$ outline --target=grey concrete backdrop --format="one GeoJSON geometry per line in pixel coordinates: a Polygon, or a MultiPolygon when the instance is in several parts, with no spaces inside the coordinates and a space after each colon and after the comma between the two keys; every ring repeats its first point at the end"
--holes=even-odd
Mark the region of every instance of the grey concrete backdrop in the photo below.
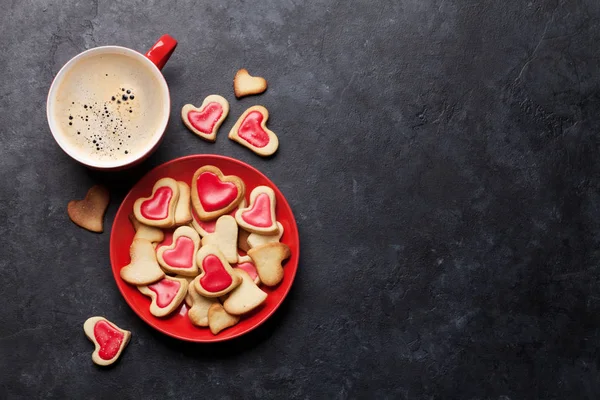
{"type": "Polygon", "coordinates": [[[599,398],[600,258],[600,117],[600,4],[597,0],[465,1],[451,0],[349,1],[118,1],[0,1],[0,228],[4,238],[0,253],[0,398],[14,399],[199,398],[550,399],[599,398]],[[294,210],[300,229],[302,252],[296,283],[282,308],[260,329],[238,340],[213,346],[187,344],[166,337],[144,324],[123,301],[110,273],[108,247],[112,219],[127,190],[149,169],[178,156],[211,152],[238,158],[260,169],[280,187],[294,210]],[[164,32],[179,39],[179,47],[163,71],[172,91],[172,116],[163,145],[144,165],[122,174],[93,173],[68,158],[53,141],[45,119],[45,98],[53,76],[66,61],[79,52],[98,45],[117,44],[144,51],[164,32]],[[245,108],[259,102],[271,111],[270,127],[279,134],[281,145],[276,157],[265,161],[224,137],[245,108]],[[91,346],[80,327],[85,319],[98,313],[133,331],[133,339],[117,366],[104,370],[91,365],[91,346]],[[210,93],[220,93],[231,101],[231,112],[215,145],[201,141],[185,129],[177,115],[185,102],[199,103],[210,93]],[[107,232],[98,236],[75,227],[66,216],[66,202],[79,198],[97,181],[109,185],[113,198],[106,217],[107,232]],[[230,80],[241,66],[269,79],[269,90],[259,97],[234,100],[230,80]]]}

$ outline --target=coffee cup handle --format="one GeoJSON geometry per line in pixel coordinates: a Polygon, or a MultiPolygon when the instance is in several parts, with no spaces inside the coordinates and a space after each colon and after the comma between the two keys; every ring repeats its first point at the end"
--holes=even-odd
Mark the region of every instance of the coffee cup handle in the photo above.
{"type": "Polygon", "coordinates": [[[151,61],[161,70],[167,62],[170,57],[177,46],[177,42],[174,38],[167,34],[165,34],[159,39],[145,55],[151,61]]]}

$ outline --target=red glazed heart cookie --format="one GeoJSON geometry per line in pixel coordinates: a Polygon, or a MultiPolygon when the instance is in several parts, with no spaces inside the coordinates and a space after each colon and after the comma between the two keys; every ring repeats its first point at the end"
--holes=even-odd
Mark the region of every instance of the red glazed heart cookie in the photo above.
{"type": "Polygon", "coordinates": [[[238,209],[235,218],[239,226],[246,231],[263,235],[273,235],[277,233],[278,229],[275,212],[276,204],[275,193],[269,186],[258,186],[252,190],[250,197],[250,202],[248,207],[238,209]]]}
{"type": "Polygon", "coordinates": [[[240,117],[229,133],[228,137],[253,151],[257,154],[263,156],[271,156],[278,148],[279,142],[276,134],[270,130],[266,128],[266,124],[269,114],[266,108],[262,106],[253,106],[246,110],[240,117]]]}
{"type": "Polygon", "coordinates": [[[152,300],[150,307],[151,314],[157,317],[163,317],[174,311],[183,301],[187,293],[188,281],[184,278],[180,278],[165,276],[163,279],[151,285],[138,287],[138,290],[143,294],[151,298],[152,300]]]}
{"type": "Polygon", "coordinates": [[[260,77],[251,76],[246,69],[240,69],[236,74],[234,78],[233,84],[234,88],[234,93],[237,98],[240,98],[244,96],[258,94],[263,93],[267,88],[267,82],[264,78],[260,77]]]}
{"type": "Polygon", "coordinates": [[[239,269],[245,271],[250,277],[256,285],[260,285],[260,279],[254,263],[250,257],[246,255],[247,256],[239,256],[237,264],[233,268],[234,270],[239,269]]]}
{"type": "Polygon", "coordinates": [[[95,347],[92,357],[93,362],[98,365],[105,366],[112,364],[118,359],[123,350],[127,345],[131,337],[131,332],[120,328],[103,317],[95,316],[86,320],[83,326],[85,333],[89,340],[93,342],[95,347]]]}
{"type": "Polygon", "coordinates": [[[226,99],[218,95],[209,95],[204,100],[201,106],[197,108],[191,104],[184,105],[181,115],[184,123],[190,130],[200,137],[208,141],[214,142],[219,128],[227,116],[229,111],[229,104],[226,99]]]}
{"type": "Polygon", "coordinates": [[[174,274],[178,274],[186,276],[196,276],[198,272],[195,259],[196,254],[200,246],[200,238],[197,232],[192,228],[188,226],[183,226],[178,228],[174,231],[171,244],[167,246],[161,246],[157,251],[157,260],[165,272],[174,274]]]}
{"type": "Polygon", "coordinates": [[[241,278],[235,274],[232,268],[223,255],[214,245],[202,246],[196,257],[197,264],[201,271],[200,275],[194,282],[196,291],[201,295],[212,298],[221,296],[231,291],[241,283],[241,278]]]}
{"type": "Polygon", "coordinates": [[[205,166],[198,169],[195,173],[192,180],[191,199],[194,210],[199,219],[203,221],[208,221],[230,212],[238,205],[244,196],[245,190],[245,186],[243,182],[239,177],[231,175],[225,176],[218,167],[210,166],[205,166]]]}
{"type": "Polygon", "coordinates": [[[146,225],[158,227],[170,227],[174,225],[175,221],[175,211],[179,197],[179,187],[176,181],[170,178],[162,178],[155,183],[151,197],[137,199],[133,208],[136,219],[146,225]]]}

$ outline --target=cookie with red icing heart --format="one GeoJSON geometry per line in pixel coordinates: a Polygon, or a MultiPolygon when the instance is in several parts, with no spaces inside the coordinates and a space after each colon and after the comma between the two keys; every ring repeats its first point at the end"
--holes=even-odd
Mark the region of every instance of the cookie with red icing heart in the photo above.
{"type": "Polygon", "coordinates": [[[247,231],[263,235],[273,235],[277,233],[278,229],[275,212],[276,206],[276,200],[274,191],[269,186],[258,186],[252,190],[250,195],[249,206],[244,208],[239,208],[235,216],[236,221],[241,228],[247,231]]]}
{"type": "Polygon", "coordinates": [[[175,211],[179,198],[179,187],[176,180],[170,178],[162,178],[155,183],[151,196],[146,198],[140,198],[135,201],[133,209],[136,219],[146,225],[164,228],[173,226],[175,222],[175,211]]]}
{"type": "Polygon", "coordinates": [[[158,262],[165,272],[174,274],[178,274],[186,276],[196,276],[198,273],[195,257],[200,247],[200,238],[197,232],[192,228],[188,226],[181,226],[174,231],[171,244],[167,246],[161,246],[157,251],[157,258],[158,262]]]}
{"type": "Polygon", "coordinates": [[[253,261],[250,257],[246,255],[247,256],[239,256],[237,264],[233,266],[234,271],[239,269],[244,271],[251,277],[253,281],[256,285],[260,285],[261,282],[257,272],[256,267],[253,261]]]}
{"type": "Polygon", "coordinates": [[[218,167],[207,165],[198,169],[195,173],[192,179],[191,192],[191,199],[194,210],[198,218],[203,221],[208,221],[230,212],[235,209],[244,197],[245,191],[245,186],[243,181],[239,177],[231,175],[224,175],[218,167]]]}
{"type": "Polygon", "coordinates": [[[236,263],[238,258],[237,245],[238,226],[234,217],[230,215],[224,215],[219,217],[216,223],[214,232],[207,235],[202,238],[202,246],[213,245],[219,249],[229,263],[236,263]]]}
{"type": "Polygon", "coordinates": [[[141,293],[151,298],[152,299],[149,310],[151,314],[157,317],[163,317],[173,312],[183,301],[187,293],[188,285],[188,280],[181,278],[166,276],[163,279],[153,284],[145,286],[139,286],[138,289],[141,293]]]}
{"type": "Polygon", "coordinates": [[[248,148],[257,154],[264,157],[272,155],[278,149],[279,143],[277,135],[265,126],[269,116],[268,110],[262,106],[259,105],[248,108],[240,117],[229,133],[228,137],[233,140],[248,148]]]}
{"type": "Polygon", "coordinates": [[[216,298],[228,293],[241,283],[241,278],[235,274],[232,268],[223,255],[215,246],[211,245],[201,247],[197,254],[196,259],[197,264],[201,272],[197,279],[194,280],[195,290],[200,294],[207,297],[216,298]]]}
{"type": "Polygon", "coordinates": [[[190,130],[200,137],[213,143],[216,139],[217,131],[229,113],[229,103],[224,97],[217,95],[209,95],[204,100],[201,106],[198,108],[191,104],[184,105],[182,109],[181,116],[184,123],[190,130]]]}
{"type": "Polygon", "coordinates": [[[92,360],[96,365],[106,366],[112,364],[118,359],[122,352],[129,342],[131,337],[131,332],[120,328],[105,318],[98,316],[87,318],[83,326],[84,331],[89,340],[93,342],[95,346],[95,350],[92,354],[92,360]]]}
{"type": "MultiPolygon", "coordinates": [[[[192,218],[191,226],[198,232],[201,237],[214,233],[216,228],[216,222],[218,218],[207,221],[203,221],[199,219],[192,206],[191,210],[192,218]]],[[[246,207],[247,204],[245,198],[242,198],[238,206],[227,214],[235,217],[235,213],[239,207],[246,207]]]]}

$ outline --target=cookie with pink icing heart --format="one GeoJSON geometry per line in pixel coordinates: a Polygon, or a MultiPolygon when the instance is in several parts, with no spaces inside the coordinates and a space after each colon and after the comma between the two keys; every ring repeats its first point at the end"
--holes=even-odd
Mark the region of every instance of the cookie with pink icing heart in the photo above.
{"type": "Polygon", "coordinates": [[[187,293],[188,285],[188,280],[181,278],[166,276],[163,279],[153,284],[145,286],[139,286],[138,289],[141,293],[151,298],[151,302],[149,310],[151,314],[157,317],[163,317],[173,312],[183,301],[187,293]]]}
{"type": "Polygon", "coordinates": [[[92,360],[96,365],[106,366],[112,364],[118,359],[130,340],[131,336],[131,332],[120,328],[116,325],[105,318],[98,316],[87,318],[83,326],[84,331],[89,340],[93,342],[95,346],[95,350],[92,354],[92,360]]]}
{"type": "Polygon", "coordinates": [[[218,167],[207,165],[198,169],[192,178],[191,199],[194,210],[198,218],[203,221],[210,221],[228,213],[235,209],[244,197],[245,191],[245,184],[239,177],[232,175],[224,175],[218,167]]]}
{"type": "Polygon", "coordinates": [[[279,143],[277,135],[265,126],[269,116],[268,110],[264,106],[257,105],[247,109],[239,118],[230,131],[228,137],[232,140],[248,148],[257,154],[264,157],[272,155],[278,149],[279,143]]]}
{"type": "Polygon", "coordinates": [[[198,108],[191,104],[184,105],[182,109],[181,116],[184,123],[191,131],[203,139],[211,142],[215,142],[218,129],[229,113],[229,103],[224,97],[217,95],[209,95],[204,100],[201,106],[198,108]]]}
{"type": "Polygon", "coordinates": [[[239,256],[238,261],[233,267],[234,271],[239,269],[244,271],[251,277],[253,281],[256,285],[260,285],[261,282],[257,272],[256,267],[253,261],[250,257],[246,255],[247,256],[239,256]]]}
{"type": "Polygon", "coordinates": [[[175,222],[175,212],[179,197],[179,187],[177,181],[171,178],[162,178],[155,183],[151,196],[146,198],[140,198],[135,201],[133,208],[134,214],[137,220],[146,225],[163,228],[167,228],[173,226],[175,222]]]}
{"type": "Polygon", "coordinates": [[[196,291],[200,294],[207,297],[214,298],[222,296],[228,293],[241,283],[241,278],[235,274],[232,268],[218,248],[212,245],[208,245],[201,247],[197,254],[196,259],[197,264],[201,272],[197,279],[194,282],[196,291]]]}
{"type": "Polygon", "coordinates": [[[277,233],[278,229],[275,212],[276,206],[276,200],[274,191],[269,186],[258,186],[252,190],[250,195],[249,206],[244,208],[239,208],[236,214],[235,218],[239,226],[247,231],[263,235],[273,235],[277,233]]]}
{"type": "Polygon", "coordinates": [[[200,238],[197,232],[192,228],[188,226],[181,226],[174,231],[171,245],[165,246],[161,246],[157,251],[157,258],[158,262],[165,272],[174,274],[178,274],[186,276],[196,276],[198,273],[195,257],[200,247],[200,238]]]}
{"type": "MultiPolygon", "coordinates": [[[[216,222],[218,218],[213,220],[205,221],[200,220],[196,214],[193,208],[191,208],[192,220],[191,225],[199,234],[202,237],[206,236],[215,232],[216,222]]],[[[240,207],[246,207],[247,204],[245,198],[242,199],[237,207],[227,214],[235,217],[236,210],[240,207]]]]}
{"type": "Polygon", "coordinates": [[[212,245],[218,248],[228,262],[233,263],[237,262],[238,257],[237,246],[238,225],[234,217],[230,215],[224,215],[219,217],[216,223],[214,232],[207,235],[202,238],[202,246],[212,245]]]}

